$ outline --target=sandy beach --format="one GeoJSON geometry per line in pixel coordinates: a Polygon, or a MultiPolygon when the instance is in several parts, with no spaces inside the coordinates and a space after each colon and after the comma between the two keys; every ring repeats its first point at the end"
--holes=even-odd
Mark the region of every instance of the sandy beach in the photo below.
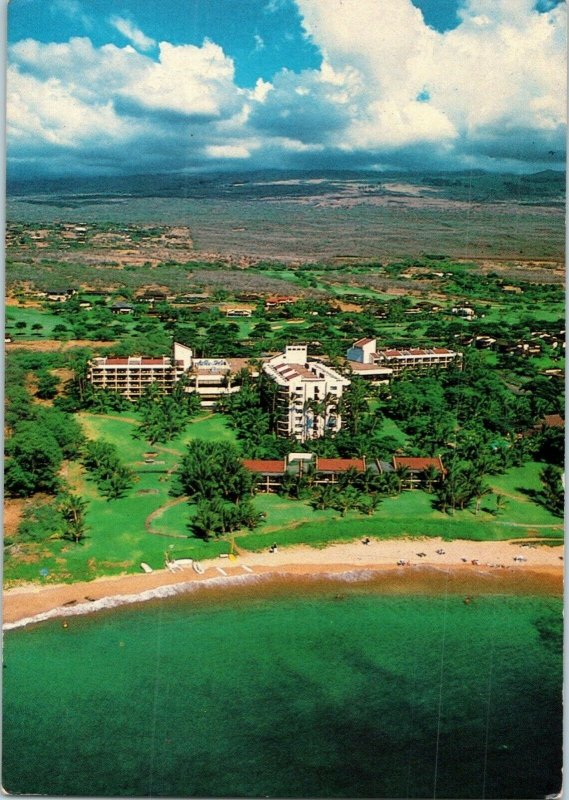
{"type": "Polygon", "coordinates": [[[263,576],[268,580],[272,576],[281,581],[306,576],[340,575],[346,573],[363,572],[384,577],[387,585],[401,591],[416,589],[440,591],[443,585],[453,591],[476,591],[563,594],[563,547],[534,546],[530,540],[479,542],[459,540],[445,542],[441,539],[418,539],[342,543],[319,549],[303,546],[282,549],[275,552],[243,553],[232,560],[220,558],[200,562],[205,571],[198,575],[189,564],[172,573],[168,568],[146,573],[99,578],[92,581],[53,585],[28,584],[5,590],[3,596],[3,622],[5,628],[55,615],[79,613],[110,605],[106,601],[113,600],[116,605],[149,599],[172,586],[172,593],[183,588],[182,584],[208,583],[220,587],[234,585],[239,578],[263,576]]]}

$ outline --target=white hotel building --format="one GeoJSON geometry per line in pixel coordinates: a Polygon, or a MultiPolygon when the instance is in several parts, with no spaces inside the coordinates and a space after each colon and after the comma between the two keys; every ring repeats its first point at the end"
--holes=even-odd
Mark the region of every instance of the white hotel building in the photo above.
{"type": "MultiPolygon", "coordinates": [[[[143,356],[120,357],[96,357],[89,362],[88,379],[95,388],[117,392],[130,400],[135,400],[140,397],[148,387],[154,384],[167,395],[171,392],[174,385],[184,376],[187,381],[186,391],[199,394],[202,406],[214,406],[223,395],[232,394],[240,390],[240,385],[235,385],[235,376],[241,369],[248,368],[247,359],[203,358],[194,358],[192,349],[175,342],[172,357],[166,356],[151,358],[143,356]]],[[[254,377],[259,373],[251,372],[254,377]]]]}
{"type": "Polygon", "coordinates": [[[278,390],[277,398],[279,414],[277,424],[277,433],[282,436],[291,436],[301,441],[322,437],[326,432],[334,433],[340,430],[342,422],[338,407],[338,401],[350,381],[329,367],[317,361],[308,361],[307,346],[303,345],[286,346],[285,352],[277,355],[267,361],[263,366],[264,373],[277,384],[278,390]]]}
{"type": "Polygon", "coordinates": [[[376,339],[359,339],[347,350],[347,359],[354,372],[362,377],[366,377],[365,370],[370,370],[370,376],[375,377],[376,372],[379,378],[382,372],[385,378],[398,375],[407,370],[424,371],[435,369],[447,369],[455,363],[461,364],[463,354],[446,348],[435,347],[426,349],[420,348],[376,350],[376,339]]]}

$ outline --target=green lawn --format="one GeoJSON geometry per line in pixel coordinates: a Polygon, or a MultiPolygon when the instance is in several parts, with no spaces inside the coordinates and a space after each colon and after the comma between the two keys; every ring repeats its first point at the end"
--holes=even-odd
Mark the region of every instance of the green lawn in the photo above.
{"type": "Polygon", "coordinates": [[[271,322],[270,324],[272,331],[276,331],[284,329],[288,326],[294,326],[306,324],[306,320],[302,319],[289,319],[287,320],[281,320],[278,322],[271,322]]]}
{"type": "Polygon", "coordinates": [[[168,510],[146,529],[145,522],[150,515],[172,502],[170,494],[171,478],[165,473],[177,464],[184,452],[186,443],[194,438],[234,441],[235,437],[223,416],[205,414],[190,423],[182,435],[167,444],[150,446],[142,439],[132,438],[139,418],[134,410],[118,414],[100,415],[83,412],[77,416],[88,438],[101,439],[115,444],[123,461],[136,473],[136,483],[125,498],[108,501],[100,495],[95,485],[77,464],[70,466],[68,478],[73,489],[88,501],[86,514],[87,538],[77,545],[68,542],[52,541],[31,547],[28,560],[7,559],[4,568],[4,580],[39,580],[39,569],[46,568],[51,572],[47,582],[85,580],[101,575],[140,571],[140,562],[145,561],[155,568],[163,567],[165,550],[169,549],[173,557],[206,558],[228,550],[227,542],[204,543],[191,538],[186,526],[193,509],[185,503],[168,510]],[[156,452],[155,464],[144,464],[144,453],[156,452]],[[165,532],[171,536],[158,535],[165,532]]]}
{"type": "MultiPolygon", "coordinates": [[[[529,462],[520,467],[513,468],[503,475],[491,476],[486,480],[495,492],[504,495],[507,499],[507,505],[500,517],[516,524],[533,525],[557,525],[562,524],[560,518],[553,515],[534,500],[535,495],[541,490],[540,472],[544,468],[544,464],[536,462],[529,462]]],[[[496,501],[492,498],[482,505],[494,507],[496,501]]]]}
{"type": "Polygon", "coordinates": [[[229,321],[238,325],[239,329],[239,338],[240,340],[249,338],[252,329],[258,324],[259,320],[260,319],[252,318],[228,318],[229,321]]]}
{"type": "Polygon", "coordinates": [[[86,435],[94,439],[102,439],[117,445],[123,459],[129,463],[141,461],[144,453],[151,451],[157,452],[160,458],[165,458],[168,467],[172,466],[173,459],[184,452],[186,444],[193,439],[203,439],[211,441],[219,441],[236,442],[234,431],[229,427],[227,418],[223,415],[203,412],[189,423],[184,431],[176,438],[164,444],[151,445],[143,439],[134,437],[140,418],[133,406],[133,410],[105,415],[82,412],[77,415],[86,435]]]}
{"type": "MultiPolygon", "coordinates": [[[[182,435],[172,442],[151,447],[143,440],[132,437],[138,420],[133,409],[122,414],[98,415],[82,412],[78,417],[87,435],[115,443],[123,460],[137,473],[137,481],[126,497],[108,502],[78,464],[71,464],[67,473],[71,486],[87,500],[87,538],[78,545],[60,541],[50,541],[29,547],[24,558],[7,558],[4,567],[4,579],[9,584],[15,580],[40,580],[39,569],[48,568],[50,575],[41,582],[86,580],[101,575],[140,571],[140,562],[145,561],[155,568],[162,568],[166,551],[173,557],[208,558],[230,550],[229,539],[206,543],[192,538],[187,524],[195,508],[184,501],[178,502],[170,495],[171,477],[165,473],[179,462],[187,442],[194,438],[234,441],[234,434],[223,415],[204,414],[190,423],[182,435]],[[145,464],[143,455],[151,450],[156,451],[156,464],[145,464]]],[[[332,509],[314,511],[307,501],[294,501],[275,495],[257,495],[254,499],[255,507],[267,517],[256,531],[237,534],[235,541],[242,549],[253,551],[266,548],[275,540],[280,546],[306,544],[319,547],[331,542],[352,540],[365,535],[377,538],[440,536],[447,539],[496,540],[537,536],[559,540],[563,538],[562,521],[537,504],[531,495],[540,489],[539,473],[543,465],[530,463],[488,480],[495,492],[505,495],[509,501],[504,510],[497,515],[495,495],[484,498],[479,515],[472,508],[449,515],[433,509],[433,496],[421,491],[409,491],[383,500],[374,516],[365,516],[356,511],[348,511],[344,517],[332,509]]],[[[395,424],[387,419],[383,432],[387,435],[402,435],[395,424]]]]}
{"type": "Polygon", "coordinates": [[[382,436],[389,436],[394,438],[402,447],[406,444],[408,439],[407,435],[403,432],[395,421],[385,417],[380,432],[382,436]]]}
{"type": "MultiPolygon", "coordinates": [[[[561,520],[553,516],[522,494],[519,495],[523,508],[512,500],[500,514],[495,514],[495,498],[489,498],[478,515],[472,508],[449,515],[432,508],[433,496],[421,491],[407,491],[398,496],[384,499],[376,513],[370,518],[352,510],[343,517],[336,510],[313,511],[307,502],[287,500],[276,495],[259,495],[255,500],[256,506],[267,514],[267,521],[258,531],[240,536],[237,541],[243,548],[255,550],[267,547],[271,540],[283,545],[304,543],[321,546],[334,541],[350,540],[365,535],[383,539],[404,536],[440,536],[447,539],[498,540],[528,536],[539,536],[563,539],[561,520]],[[540,524],[545,526],[538,529],[519,527],[520,520],[526,525],[540,524]]],[[[506,484],[510,481],[517,485],[521,480],[524,486],[530,486],[535,480],[537,464],[529,467],[512,470],[503,478],[506,484]]]]}
{"type": "Polygon", "coordinates": [[[21,340],[32,340],[44,338],[51,338],[53,333],[53,328],[58,324],[66,324],[64,318],[53,313],[36,308],[26,308],[15,306],[7,306],[5,314],[6,320],[6,330],[13,336],[21,340]],[[39,324],[43,326],[38,335],[36,332],[32,332],[32,325],[39,324]],[[27,327],[22,330],[15,327],[17,322],[26,322],[27,327]]]}
{"type": "Polygon", "coordinates": [[[204,412],[204,415],[193,420],[182,435],[179,440],[174,440],[174,444],[183,445],[193,439],[202,439],[210,441],[222,441],[236,443],[236,438],[234,430],[229,427],[228,418],[220,414],[204,412]]]}
{"type": "Polygon", "coordinates": [[[549,305],[543,304],[535,304],[529,307],[525,304],[515,303],[511,303],[498,304],[494,305],[489,311],[485,312],[485,322],[504,322],[511,325],[516,324],[530,316],[535,320],[532,330],[539,328],[539,321],[555,321],[564,318],[565,312],[563,304],[556,302],[549,305]]]}

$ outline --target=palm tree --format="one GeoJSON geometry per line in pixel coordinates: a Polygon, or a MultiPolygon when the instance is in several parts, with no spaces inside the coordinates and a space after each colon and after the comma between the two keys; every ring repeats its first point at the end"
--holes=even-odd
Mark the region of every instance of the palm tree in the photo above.
{"type": "Polygon", "coordinates": [[[408,480],[410,476],[410,472],[408,468],[404,466],[400,466],[396,468],[395,473],[398,483],[398,493],[400,494],[403,488],[403,483],[408,480]]]}
{"type": "Polygon", "coordinates": [[[505,508],[507,504],[507,499],[504,495],[497,493],[496,496],[496,509],[495,513],[498,514],[502,512],[505,508]]]}
{"type": "Polygon", "coordinates": [[[342,490],[348,487],[352,487],[359,484],[360,473],[353,467],[351,467],[341,474],[338,481],[339,486],[342,490]]]}
{"type": "Polygon", "coordinates": [[[562,480],[562,472],[560,468],[548,463],[540,473],[540,477],[543,488],[543,496],[546,507],[554,513],[559,514],[563,512],[564,500],[564,492],[562,480]]]}
{"type": "Polygon", "coordinates": [[[336,501],[338,492],[336,487],[328,484],[329,485],[321,485],[316,487],[311,504],[314,509],[321,510],[333,507],[336,501]]]}
{"type": "Polygon", "coordinates": [[[357,474],[357,480],[354,482],[358,489],[366,494],[378,491],[382,485],[381,476],[375,471],[367,467],[365,471],[357,474]]]}
{"type": "Polygon", "coordinates": [[[451,465],[448,469],[444,481],[440,483],[436,493],[438,507],[444,512],[448,511],[453,514],[457,506],[463,508],[469,495],[469,482],[464,471],[451,465]]]}
{"type": "Polygon", "coordinates": [[[421,476],[423,479],[428,493],[432,493],[434,484],[440,479],[440,472],[432,465],[428,465],[422,472],[421,476]]]}
{"type": "Polygon", "coordinates": [[[382,493],[389,495],[398,494],[400,491],[400,481],[395,471],[384,472],[380,477],[381,487],[382,493]]]}
{"type": "Polygon", "coordinates": [[[318,426],[324,412],[323,403],[315,398],[308,398],[303,405],[303,421],[304,439],[315,438],[315,431],[318,435],[318,426]]]}
{"type": "Polygon", "coordinates": [[[104,482],[104,484],[101,488],[101,493],[106,496],[108,500],[121,498],[125,495],[127,490],[132,486],[133,480],[133,473],[124,465],[118,464],[113,471],[104,482]]]}
{"type": "Polygon", "coordinates": [[[358,503],[358,510],[367,515],[373,515],[382,501],[382,499],[380,495],[376,493],[368,494],[361,497],[358,503]]]}
{"type": "Polygon", "coordinates": [[[339,510],[342,517],[344,517],[347,510],[357,507],[361,499],[360,494],[354,486],[347,486],[344,490],[336,493],[336,500],[334,506],[337,510],[339,510]]]}
{"type": "Polygon", "coordinates": [[[341,400],[335,393],[328,392],[325,396],[322,402],[322,409],[325,428],[329,426],[330,419],[334,413],[339,414],[341,400]]]}
{"type": "Polygon", "coordinates": [[[189,526],[195,537],[207,540],[220,531],[222,526],[220,517],[211,506],[211,501],[203,500],[198,503],[195,516],[190,521],[189,526]]]}
{"type": "Polygon", "coordinates": [[[487,483],[479,482],[476,488],[476,499],[475,514],[478,514],[480,510],[481,501],[484,496],[487,496],[493,493],[492,489],[487,483]]]}
{"type": "Polygon", "coordinates": [[[70,493],[62,496],[59,501],[58,508],[66,523],[65,538],[69,538],[76,543],[85,538],[85,532],[86,528],[84,516],[87,504],[80,496],[70,493]]]}
{"type": "Polygon", "coordinates": [[[344,407],[346,411],[347,421],[347,426],[351,433],[357,436],[359,428],[362,416],[368,409],[368,404],[367,400],[368,390],[364,382],[361,378],[353,378],[344,400],[344,407]]]}

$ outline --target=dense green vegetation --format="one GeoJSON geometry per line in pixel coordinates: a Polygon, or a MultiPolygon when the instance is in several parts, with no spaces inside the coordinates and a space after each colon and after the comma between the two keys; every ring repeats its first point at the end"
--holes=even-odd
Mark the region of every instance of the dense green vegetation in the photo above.
{"type": "MultiPolygon", "coordinates": [[[[37,579],[41,570],[49,570],[49,579],[68,580],[137,569],[141,559],[158,568],[171,556],[202,557],[228,551],[232,535],[245,550],[266,547],[268,541],[322,543],[357,536],[438,535],[476,539],[529,536],[558,539],[562,535],[564,438],[562,428],[543,426],[544,415],[563,414],[564,328],[564,290],[554,265],[496,264],[490,269],[434,251],[419,257],[386,262],[378,258],[288,263],[274,259],[258,260],[246,269],[232,262],[165,263],[133,267],[51,260],[9,259],[7,281],[11,299],[6,321],[11,338],[6,365],[6,495],[22,504],[19,531],[6,537],[6,580],[37,579]],[[297,441],[276,437],[274,386],[262,376],[253,380],[246,368],[237,377],[242,391],[227,397],[207,415],[181,384],[169,398],[152,389],[134,405],[117,394],[93,390],[86,378],[86,365],[92,355],[169,355],[173,340],[191,346],[197,356],[240,357],[257,370],[264,356],[295,343],[309,343],[309,353],[348,373],[343,357],[353,341],[363,335],[377,338],[379,347],[444,346],[464,352],[462,369],[401,376],[389,386],[370,386],[354,376],[337,409],[344,421],[340,433],[301,445],[322,457],[365,457],[390,462],[394,454],[442,457],[447,478],[424,474],[424,491],[403,491],[405,472],[345,474],[336,486],[320,486],[313,470],[285,479],[280,495],[255,495],[255,480],[241,467],[241,458],[281,459],[300,448],[297,441]],[[56,287],[78,289],[64,303],[32,297],[33,290],[56,287]],[[228,319],[223,303],[253,305],[252,317],[228,319]],[[168,296],[150,303],[139,296],[140,288],[159,285],[168,296]],[[111,310],[117,300],[132,304],[132,314],[118,315],[111,310]],[[286,295],[286,301],[269,308],[264,301],[271,294],[286,295]],[[61,342],[56,349],[42,349],[45,338],[61,342]],[[455,308],[470,307],[474,315],[463,319],[455,308]],[[77,339],[93,342],[90,347],[72,347],[77,339]]],[[[461,195],[460,176],[443,190],[461,195]]],[[[113,231],[113,222],[100,222],[97,229],[113,231]]],[[[527,200],[538,185],[522,186],[527,200]]],[[[150,240],[162,231],[144,231],[150,240]]],[[[24,225],[20,237],[27,247],[24,225]]]]}

